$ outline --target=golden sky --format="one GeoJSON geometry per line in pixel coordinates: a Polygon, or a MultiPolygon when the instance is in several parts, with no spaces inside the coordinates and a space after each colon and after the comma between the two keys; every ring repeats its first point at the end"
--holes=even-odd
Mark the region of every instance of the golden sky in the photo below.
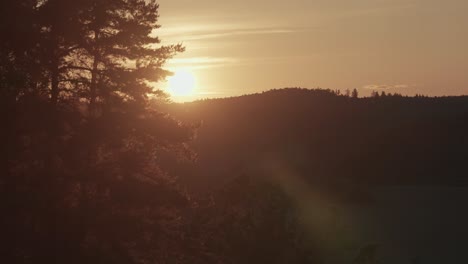
{"type": "Polygon", "coordinates": [[[197,82],[194,99],[198,98],[231,96],[264,91],[275,88],[294,87],[345,89],[357,88],[363,96],[375,89],[412,95],[419,93],[430,95],[459,94],[468,94],[468,0],[274,0],[241,0],[233,1],[211,0],[160,0],[160,23],[163,27],[157,32],[165,44],[182,43],[186,46],[186,52],[175,57],[167,66],[173,70],[184,68],[193,72],[197,82]]]}

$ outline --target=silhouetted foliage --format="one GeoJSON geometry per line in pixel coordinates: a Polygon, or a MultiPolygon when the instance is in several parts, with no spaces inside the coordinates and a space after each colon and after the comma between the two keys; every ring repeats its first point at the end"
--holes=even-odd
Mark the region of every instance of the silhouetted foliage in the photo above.
{"type": "Polygon", "coordinates": [[[151,35],[153,29],[157,28],[158,6],[155,1],[134,0],[106,1],[84,0],[80,1],[52,0],[40,1],[8,0],[1,3],[1,23],[0,72],[2,137],[0,184],[2,218],[1,261],[7,263],[140,263],[148,261],[167,261],[171,253],[177,254],[177,248],[167,248],[166,240],[177,241],[181,211],[188,206],[188,200],[178,189],[171,175],[167,174],[160,160],[167,153],[188,153],[185,143],[191,138],[192,130],[148,105],[149,96],[163,96],[162,92],[153,90],[148,83],[164,79],[169,73],[161,68],[167,58],[184,49],[180,45],[155,47],[160,41],[151,35]]]}

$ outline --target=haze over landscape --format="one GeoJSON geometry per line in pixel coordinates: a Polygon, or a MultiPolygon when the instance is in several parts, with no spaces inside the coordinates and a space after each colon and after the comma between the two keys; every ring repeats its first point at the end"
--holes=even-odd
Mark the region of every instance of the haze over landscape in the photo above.
{"type": "Polygon", "coordinates": [[[459,0],[295,0],[287,1],[143,0],[1,0],[0,5],[0,208],[0,263],[37,264],[67,263],[76,264],[419,264],[468,263],[468,212],[465,207],[468,201],[468,30],[467,2],[459,0]]]}
{"type": "Polygon", "coordinates": [[[184,101],[209,97],[220,97],[238,95],[285,87],[318,87],[343,90],[357,88],[362,95],[369,95],[374,90],[382,90],[410,95],[418,94],[433,95],[459,95],[468,93],[468,78],[466,71],[468,64],[468,17],[466,13],[468,3],[463,0],[358,0],[354,1],[332,0],[251,1],[181,0],[160,0],[162,30],[159,35],[167,43],[183,43],[187,48],[186,52],[177,56],[167,65],[171,68],[185,67],[193,70],[198,80],[196,93],[192,97],[180,98],[184,101]]]}

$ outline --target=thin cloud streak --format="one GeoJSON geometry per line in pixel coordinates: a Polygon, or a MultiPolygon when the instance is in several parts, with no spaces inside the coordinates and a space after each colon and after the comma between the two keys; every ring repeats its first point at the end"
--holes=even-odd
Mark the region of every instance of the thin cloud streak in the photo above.
{"type": "Polygon", "coordinates": [[[195,33],[187,34],[184,37],[185,40],[198,40],[213,39],[217,38],[226,37],[246,35],[257,35],[280,34],[284,34],[297,32],[295,30],[287,29],[245,29],[243,30],[237,30],[222,32],[216,32],[200,34],[195,33]]]}
{"type": "Polygon", "coordinates": [[[306,29],[296,28],[283,28],[261,27],[256,27],[252,28],[246,27],[235,27],[227,25],[220,25],[216,26],[199,24],[201,25],[185,26],[181,26],[169,27],[162,30],[159,33],[162,39],[170,40],[174,38],[181,40],[181,36],[183,36],[182,40],[184,41],[203,40],[237,36],[248,35],[260,35],[283,34],[293,33],[303,31],[306,29]]]}
{"type": "Polygon", "coordinates": [[[239,62],[239,59],[226,57],[192,57],[190,58],[175,58],[169,61],[167,66],[170,68],[174,67],[175,68],[183,68],[200,69],[218,67],[226,66],[235,64],[239,62]]]}
{"type": "Polygon", "coordinates": [[[289,56],[261,57],[246,57],[242,58],[226,57],[196,57],[180,58],[176,58],[169,60],[167,65],[169,69],[174,68],[180,68],[201,69],[221,67],[236,66],[252,65],[275,64],[281,64],[288,61],[297,60],[310,60],[315,56],[310,55],[308,56],[289,56]]]}
{"type": "Polygon", "coordinates": [[[227,58],[204,57],[193,57],[191,58],[176,58],[171,60],[170,63],[173,64],[214,64],[219,63],[234,62],[238,61],[238,59],[225,57],[227,58]]]}
{"type": "Polygon", "coordinates": [[[373,90],[380,90],[397,89],[403,89],[411,87],[411,85],[405,84],[397,84],[393,85],[383,84],[369,84],[371,85],[366,85],[363,87],[364,89],[373,90]]]}

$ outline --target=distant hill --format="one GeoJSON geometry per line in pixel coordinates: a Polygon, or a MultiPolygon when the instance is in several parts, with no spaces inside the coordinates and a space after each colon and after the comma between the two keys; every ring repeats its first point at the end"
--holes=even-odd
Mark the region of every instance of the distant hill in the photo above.
{"type": "Polygon", "coordinates": [[[468,157],[468,97],[404,97],[400,95],[388,95],[364,98],[352,98],[330,90],[290,88],[237,97],[205,100],[189,103],[168,105],[166,110],[180,120],[200,125],[192,147],[198,154],[198,161],[190,165],[178,165],[173,169],[191,186],[199,190],[215,188],[241,175],[269,175],[264,166],[281,166],[311,183],[330,185],[345,183],[386,184],[461,184],[467,183],[468,167],[465,162],[468,157]]]}

